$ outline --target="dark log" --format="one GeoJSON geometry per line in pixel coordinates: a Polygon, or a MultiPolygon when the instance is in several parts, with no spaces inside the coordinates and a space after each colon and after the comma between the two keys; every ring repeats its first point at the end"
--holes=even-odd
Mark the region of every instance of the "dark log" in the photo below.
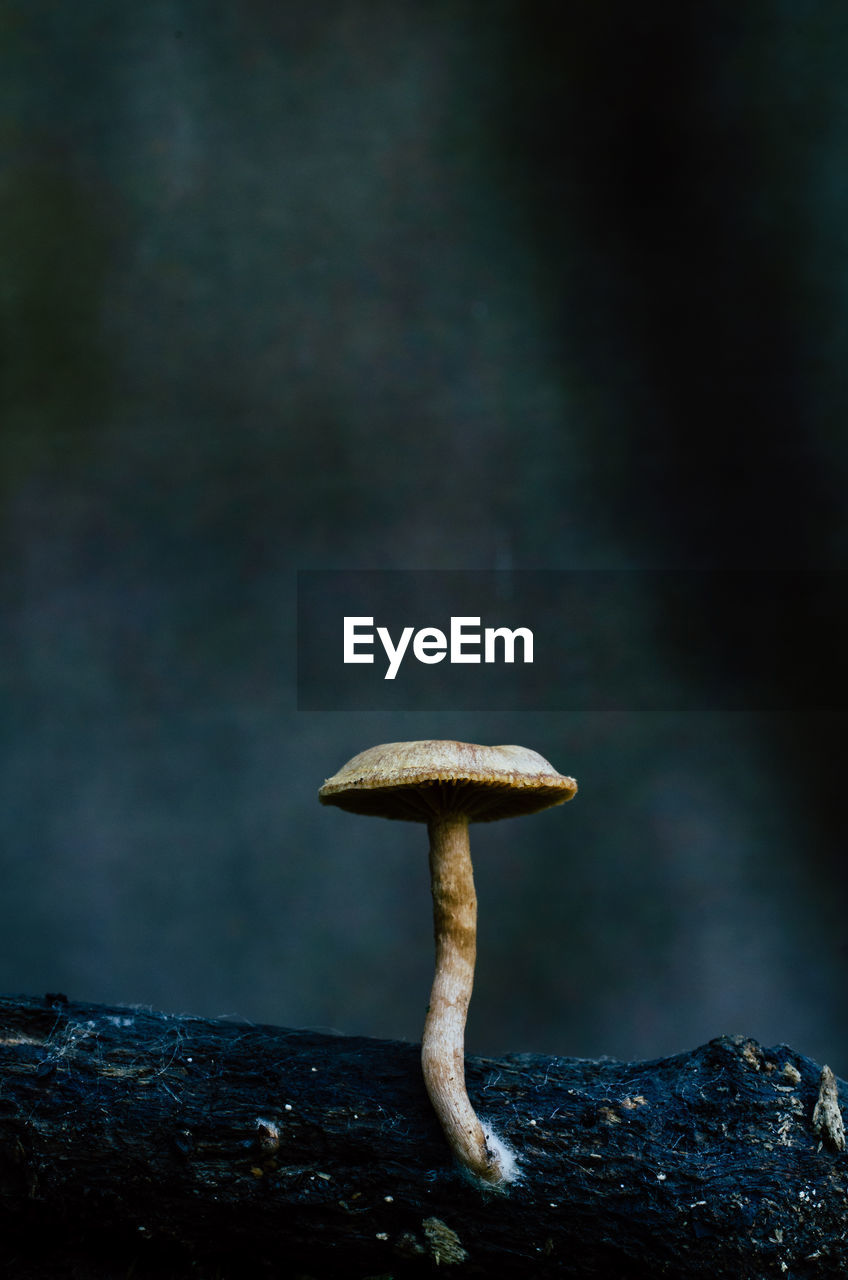
{"type": "Polygon", "coordinates": [[[504,1193],[476,1186],[453,1163],[423,1089],[416,1045],[74,1003],[52,996],[0,1000],[0,1238],[7,1276],[141,1276],[155,1252],[159,1274],[231,1275],[335,1277],[511,1276],[724,1277],[819,1277],[842,1275],[848,1265],[848,1167],[835,1086],[822,1090],[822,1068],[785,1045],[767,1049],[745,1038],[719,1038],[689,1053],[651,1062],[588,1061],[525,1055],[467,1060],[468,1089],[474,1105],[517,1154],[520,1176],[504,1193]],[[55,1270],[43,1262],[47,1228],[77,1269],[55,1270]]]}

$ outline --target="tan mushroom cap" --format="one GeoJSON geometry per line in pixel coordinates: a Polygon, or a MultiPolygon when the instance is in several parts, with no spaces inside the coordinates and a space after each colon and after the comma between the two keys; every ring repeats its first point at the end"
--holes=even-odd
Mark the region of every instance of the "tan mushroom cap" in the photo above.
{"type": "Polygon", "coordinates": [[[427,740],[377,745],[355,756],[320,788],[319,800],[359,814],[424,822],[446,813],[467,815],[470,821],[489,821],[536,812],[572,799],[578,788],[575,779],[559,774],[540,754],[517,745],[485,746],[448,740],[427,740]]]}

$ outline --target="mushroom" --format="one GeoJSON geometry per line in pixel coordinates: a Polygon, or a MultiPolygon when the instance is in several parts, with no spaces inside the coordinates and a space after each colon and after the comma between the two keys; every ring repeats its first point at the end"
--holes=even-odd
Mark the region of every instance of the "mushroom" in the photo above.
{"type": "Polygon", "coordinates": [[[533,813],[571,799],[578,789],[574,778],[561,775],[536,752],[517,746],[487,746],[439,740],[378,745],[354,757],[319,789],[320,802],[365,815],[427,822],[430,841],[430,867],[435,939],[435,975],[422,1040],[422,1066],[427,1092],[454,1154],[466,1169],[488,1184],[503,1184],[513,1177],[513,1156],[495,1134],[483,1127],[467,1096],[464,1075],[464,1029],[473,983],[476,948],[476,901],[469,843],[469,823],[533,813]]]}

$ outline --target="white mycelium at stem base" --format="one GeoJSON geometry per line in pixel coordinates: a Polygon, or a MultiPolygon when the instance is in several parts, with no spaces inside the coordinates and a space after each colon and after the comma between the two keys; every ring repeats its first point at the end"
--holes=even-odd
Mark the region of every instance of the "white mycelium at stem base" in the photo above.
{"type": "Polygon", "coordinates": [[[464,1031],[473,984],[476,953],[476,922],[477,908],[469,843],[468,816],[451,815],[429,821],[430,865],[436,957],[435,974],[422,1042],[422,1067],[428,1094],[450,1145],[461,1164],[490,1184],[503,1181],[508,1172],[494,1147],[489,1147],[481,1124],[467,1096],[464,1074],[464,1031]]]}

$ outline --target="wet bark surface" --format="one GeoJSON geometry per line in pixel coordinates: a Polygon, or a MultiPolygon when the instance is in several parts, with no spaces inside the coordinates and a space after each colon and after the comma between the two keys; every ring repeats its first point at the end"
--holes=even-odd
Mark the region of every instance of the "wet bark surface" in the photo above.
{"type": "Polygon", "coordinates": [[[0,999],[0,1225],[5,1275],[98,1277],[155,1275],[328,1277],[523,1276],[817,1277],[843,1274],[848,1256],[848,1157],[839,1142],[845,1084],[822,1085],[822,1067],[786,1045],[767,1049],[743,1037],[717,1039],[690,1052],[651,1062],[590,1061],[521,1054],[467,1061],[467,1087],[476,1109],[516,1154],[518,1177],[504,1192],[475,1183],[456,1167],[426,1098],[416,1045],[162,1014],[145,1009],[86,1005],[51,996],[0,999]]]}

